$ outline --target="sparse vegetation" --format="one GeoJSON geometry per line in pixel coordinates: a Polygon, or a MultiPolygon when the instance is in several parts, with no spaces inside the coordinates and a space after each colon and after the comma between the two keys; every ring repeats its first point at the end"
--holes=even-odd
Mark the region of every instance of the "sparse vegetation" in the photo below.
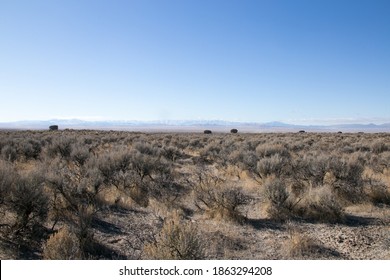
{"type": "Polygon", "coordinates": [[[390,206],[390,134],[309,133],[244,134],[232,129],[231,133],[206,135],[202,133],[142,133],[111,131],[0,131],[0,254],[9,258],[30,259],[167,259],[239,258],[388,258],[390,248],[383,243],[388,237],[390,206]],[[268,239],[262,246],[251,246],[268,239]],[[356,250],[364,245],[365,250],[356,250]]]}

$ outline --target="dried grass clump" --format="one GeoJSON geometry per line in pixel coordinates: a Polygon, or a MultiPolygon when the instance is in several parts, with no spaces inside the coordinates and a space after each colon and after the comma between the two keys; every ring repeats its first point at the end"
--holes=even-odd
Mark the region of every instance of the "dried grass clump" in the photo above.
{"type": "Polygon", "coordinates": [[[384,139],[376,139],[371,145],[371,151],[374,153],[379,154],[384,152],[389,151],[390,147],[386,142],[386,140],[384,139]]]}
{"type": "Polygon", "coordinates": [[[301,217],[309,221],[313,222],[334,223],[343,222],[345,219],[345,213],[343,208],[337,198],[332,192],[329,186],[324,186],[316,189],[313,189],[306,194],[305,198],[300,206],[298,211],[301,217]]]}
{"type": "Polygon", "coordinates": [[[160,233],[152,243],[145,245],[144,249],[145,259],[151,259],[176,260],[194,260],[205,259],[205,245],[194,224],[187,222],[183,222],[177,215],[165,221],[160,233]]]}
{"type": "Polygon", "coordinates": [[[49,238],[46,243],[43,250],[43,259],[50,260],[74,260],[81,259],[82,253],[81,253],[79,241],[75,233],[73,233],[66,225],[56,233],[49,238]]]}
{"type": "Polygon", "coordinates": [[[344,221],[345,217],[344,210],[337,197],[332,191],[330,186],[323,186],[309,189],[300,196],[294,195],[286,183],[286,182],[279,179],[270,179],[265,184],[265,194],[269,204],[267,211],[270,217],[271,218],[280,221],[287,221],[293,219],[301,219],[312,222],[335,223],[344,221]]]}
{"type": "Polygon", "coordinates": [[[132,188],[128,191],[130,198],[137,204],[142,207],[146,207],[148,206],[150,201],[149,199],[149,195],[147,189],[141,184],[138,186],[136,186],[132,188]]]}
{"type": "Polygon", "coordinates": [[[377,180],[372,180],[370,181],[368,190],[366,192],[370,200],[373,204],[383,204],[390,205],[390,191],[388,187],[383,181],[377,180]]]}
{"type": "Polygon", "coordinates": [[[316,241],[308,235],[303,233],[296,229],[289,229],[289,237],[285,244],[285,248],[287,257],[293,259],[302,259],[309,258],[317,253],[319,247],[316,241]]]}

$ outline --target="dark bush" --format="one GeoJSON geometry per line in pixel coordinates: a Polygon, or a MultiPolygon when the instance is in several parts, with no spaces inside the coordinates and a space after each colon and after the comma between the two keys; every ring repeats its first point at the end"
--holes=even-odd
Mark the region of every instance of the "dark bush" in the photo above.
{"type": "Polygon", "coordinates": [[[13,169],[7,163],[0,160],[0,207],[3,206],[3,205],[8,197],[9,193],[11,190],[13,183],[17,177],[17,175],[13,169]]]}
{"type": "Polygon", "coordinates": [[[24,143],[21,143],[21,149],[24,156],[26,160],[33,159],[38,159],[38,158],[40,155],[42,150],[42,146],[41,142],[36,140],[31,139],[24,143]]]}
{"type": "Polygon", "coordinates": [[[164,146],[162,149],[161,154],[167,159],[173,162],[177,160],[176,159],[184,157],[183,156],[183,154],[181,150],[173,146],[164,146]]]}
{"type": "Polygon", "coordinates": [[[151,178],[152,175],[154,171],[161,167],[161,166],[158,161],[154,158],[145,154],[139,153],[140,152],[136,152],[131,155],[131,168],[139,177],[142,182],[147,177],[151,178]]]}
{"type": "Polygon", "coordinates": [[[189,145],[191,148],[196,149],[200,149],[200,148],[204,147],[205,143],[198,138],[197,138],[190,140],[189,145]]]}
{"type": "Polygon", "coordinates": [[[62,158],[69,159],[70,156],[72,152],[72,145],[75,141],[76,140],[70,138],[64,137],[58,137],[60,138],[56,138],[49,144],[48,149],[48,155],[52,157],[59,156],[62,158]]]}
{"type": "Polygon", "coordinates": [[[9,197],[6,202],[11,211],[15,213],[17,218],[13,226],[13,231],[16,233],[20,233],[26,231],[30,231],[41,225],[45,222],[48,212],[48,198],[43,188],[43,179],[40,175],[34,174],[30,174],[16,178],[11,189],[9,197]]]}
{"type": "Polygon", "coordinates": [[[258,157],[270,157],[276,154],[278,154],[283,157],[288,158],[290,158],[290,153],[287,149],[287,148],[281,145],[277,144],[261,144],[256,147],[256,153],[258,157]]]}
{"type": "Polygon", "coordinates": [[[292,166],[293,170],[292,172],[292,176],[295,180],[295,182],[299,182],[306,185],[306,187],[311,187],[322,186],[325,176],[329,169],[328,164],[329,166],[329,158],[324,155],[315,153],[317,154],[311,155],[306,155],[301,158],[298,158],[292,162],[292,166]]]}
{"type": "Polygon", "coordinates": [[[269,202],[268,213],[271,218],[281,221],[285,221],[294,217],[293,210],[295,204],[293,201],[290,193],[285,182],[279,179],[274,179],[269,181],[264,184],[266,197],[269,202]]]}
{"type": "Polygon", "coordinates": [[[95,178],[90,178],[87,174],[83,175],[83,179],[80,181],[72,176],[66,168],[53,170],[47,175],[46,180],[47,185],[51,188],[53,194],[50,203],[51,214],[53,221],[52,230],[55,226],[60,221],[71,226],[72,231],[77,239],[78,249],[82,259],[89,259],[93,257],[94,253],[94,241],[92,229],[92,223],[101,207],[96,195],[97,191],[93,189],[94,180],[100,180],[95,178]]]}
{"type": "Polygon", "coordinates": [[[132,154],[126,151],[120,152],[114,152],[106,153],[90,161],[88,165],[90,169],[96,167],[100,172],[103,179],[103,182],[106,186],[113,185],[117,187],[123,186],[123,182],[125,175],[130,169],[131,164],[132,160],[132,154]]]}
{"type": "Polygon", "coordinates": [[[18,155],[17,149],[14,146],[10,145],[5,145],[1,150],[1,154],[3,159],[11,162],[15,161],[17,159],[18,155]]]}
{"type": "Polygon", "coordinates": [[[195,184],[194,182],[195,200],[196,206],[200,209],[204,211],[213,218],[229,220],[240,222],[243,221],[244,217],[240,210],[241,207],[250,203],[251,197],[245,194],[241,188],[233,186],[226,186],[221,179],[207,172],[198,173],[198,175],[195,184]]]}
{"type": "Polygon", "coordinates": [[[159,155],[161,151],[159,148],[148,143],[144,143],[138,142],[133,145],[133,148],[138,151],[142,154],[148,155],[151,156],[157,156],[159,155]]]}
{"type": "Polygon", "coordinates": [[[334,181],[331,185],[338,196],[345,201],[355,203],[364,200],[363,192],[362,175],[363,171],[363,167],[359,162],[352,160],[348,161],[334,157],[329,161],[329,169],[334,177],[334,181]]]}
{"type": "Polygon", "coordinates": [[[70,157],[74,162],[80,166],[83,166],[86,162],[88,159],[90,155],[89,150],[89,148],[79,143],[74,143],[76,144],[72,144],[71,152],[70,157]]]}

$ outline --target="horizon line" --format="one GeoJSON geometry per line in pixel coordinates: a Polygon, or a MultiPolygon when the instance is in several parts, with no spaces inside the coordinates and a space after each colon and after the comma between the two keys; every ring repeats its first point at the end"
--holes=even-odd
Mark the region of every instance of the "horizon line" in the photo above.
{"type": "Polygon", "coordinates": [[[390,124],[390,119],[380,118],[368,118],[354,119],[350,118],[330,119],[316,119],[294,120],[284,120],[262,121],[240,120],[212,119],[159,119],[151,120],[129,119],[110,119],[98,118],[94,119],[78,117],[68,117],[70,118],[56,117],[58,118],[42,119],[33,119],[11,120],[5,121],[0,119],[0,124],[12,124],[28,122],[64,122],[68,121],[90,123],[98,122],[113,123],[130,123],[132,122],[150,124],[167,124],[174,125],[174,123],[178,123],[178,125],[184,125],[179,123],[190,122],[201,124],[202,122],[213,123],[211,122],[238,124],[265,125],[274,124],[296,126],[329,126],[352,125],[373,125],[378,126],[390,124]]]}

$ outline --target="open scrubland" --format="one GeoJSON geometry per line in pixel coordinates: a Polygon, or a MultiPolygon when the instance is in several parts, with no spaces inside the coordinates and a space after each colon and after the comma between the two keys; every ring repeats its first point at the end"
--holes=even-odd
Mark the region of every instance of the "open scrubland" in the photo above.
{"type": "Polygon", "coordinates": [[[390,259],[390,134],[344,133],[270,133],[258,134],[144,133],[109,131],[64,130],[60,131],[0,131],[0,259],[390,259]]]}

